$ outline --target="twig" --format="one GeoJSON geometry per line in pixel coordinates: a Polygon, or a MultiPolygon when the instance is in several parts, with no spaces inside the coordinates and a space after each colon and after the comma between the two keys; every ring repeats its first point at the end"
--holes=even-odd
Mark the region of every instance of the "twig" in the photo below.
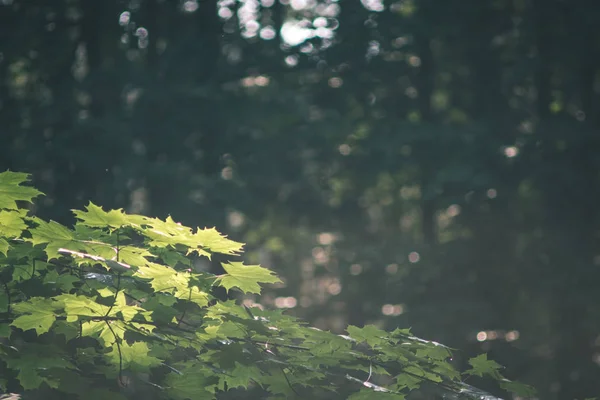
{"type": "Polygon", "coordinates": [[[122,364],[123,360],[120,343],[119,337],[118,337],[108,321],[105,321],[109,329],[115,338],[115,341],[119,355],[119,376],[118,378],[121,385],[125,386],[125,384],[122,379],[122,375],[123,371],[122,364]]]}

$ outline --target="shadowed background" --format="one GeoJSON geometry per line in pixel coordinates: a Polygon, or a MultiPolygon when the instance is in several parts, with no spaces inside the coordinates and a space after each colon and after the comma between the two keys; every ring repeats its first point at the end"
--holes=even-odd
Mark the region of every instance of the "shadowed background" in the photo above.
{"type": "Polygon", "coordinates": [[[48,195],[35,212],[66,223],[73,218],[63,210],[84,206],[89,200],[107,207],[164,217],[169,214],[188,225],[213,226],[248,244],[248,259],[275,270],[286,283],[268,289],[263,297],[244,300],[286,309],[320,327],[341,333],[346,325],[372,323],[388,328],[411,326],[416,334],[460,348],[456,362],[483,350],[508,367],[507,375],[538,387],[541,399],[581,399],[600,393],[600,256],[598,219],[600,151],[600,9],[594,1],[528,0],[399,0],[238,0],[0,0],[0,168],[32,173],[37,186],[48,195]]]}

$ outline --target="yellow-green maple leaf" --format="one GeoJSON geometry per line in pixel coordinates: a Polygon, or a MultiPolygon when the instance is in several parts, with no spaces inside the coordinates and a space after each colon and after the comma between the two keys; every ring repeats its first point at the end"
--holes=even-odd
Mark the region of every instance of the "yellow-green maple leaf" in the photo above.
{"type": "Polygon", "coordinates": [[[228,290],[235,287],[246,293],[251,293],[260,294],[261,289],[260,284],[281,282],[279,278],[271,271],[258,265],[245,265],[241,262],[231,262],[221,264],[227,273],[218,278],[217,283],[228,290]]]}

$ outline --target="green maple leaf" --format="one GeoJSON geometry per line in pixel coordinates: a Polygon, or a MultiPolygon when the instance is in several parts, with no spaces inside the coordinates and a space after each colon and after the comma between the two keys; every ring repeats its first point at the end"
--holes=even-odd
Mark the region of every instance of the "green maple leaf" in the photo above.
{"type": "Polygon", "coordinates": [[[3,210],[0,213],[0,252],[6,256],[8,255],[8,251],[11,246],[6,239],[11,239],[20,237],[21,234],[27,227],[22,218],[24,212],[7,211],[3,210]]]}
{"type": "Polygon", "coordinates": [[[359,343],[365,341],[370,345],[373,346],[379,345],[385,343],[385,339],[382,338],[387,337],[387,332],[377,328],[373,325],[368,325],[362,328],[350,325],[347,329],[348,334],[359,343]]]}
{"type": "Polygon", "coordinates": [[[444,360],[452,355],[450,351],[447,347],[438,344],[434,342],[430,342],[430,343],[424,346],[418,348],[416,352],[416,356],[420,358],[429,358],[435,360],[444,360]]]}
{"type": "Polygon", "coordinates": [[[208,294],[202,291],[196,286],[194,286],[192,281],[193,275],[186,272],[179,272],[169,267],[160,264],[147,262],[146,265],[139,268],[134,275],[143,278],[151,279],[150,283],[155,292],[172,293],[176,298],[193,301],[201,307],[208,304],[208,294]]]}
{"type": "Polygon", "coordinates": [[[231,389],[239,387],[248,388],[249,383],[255,380],[262,375],[262,371],[255,365],[243,365],[236,361],[234,361],[235,366],[231,372],[220,380],[218,388],[221,390],[225,390],[225,383],[227,383],[227,387],[231,389]]]}
{"type": "Polygon", "coordinates": [[[229,263],[221,263],[227,273],[218,278],[217,283],[228,290],[234,287],[239,289],[245,293],[251,293],[260,294],[261,288],[259,284],[262,283],[277,283],[282,281],[271,271],[257,265],[245,265],[241,262],[233,262],[229,263]]]}
{"type": "MultiPolygon", "coordinates": [[[[234,255],[240,252],[244,246],[243,244],[229,239],[224,235],[220,234],[215,228],[208,228],[202,229],[198,228],[196,233],[191,236],[188,243],[192,244],[191,248],[189,252],[197,252],[201,255],[203,250],[207,250],[214,253],[218,253],[230,255],[234,255]]],[[[210,259],[210,254],[207,255],[210,259]]]]}
{"type": "Polygon", "coordinates": [[[484,353],[476,357],[469,359],[468,363],[472,366],[472,369],[465,371],[464,374],[473,375],[482,377],[486,375],[496,379],[502,379],[501,374],[497,371],[503,367],[499,364],[492,360],[487,360],[487,354],[484,353]]]}
{"type": "Polygon", "coordinates": [[[44,380],[38,373],[36,369],[32,368],[23,368],[25,369],[20,369],[17,378],[25,390],[34,389],[38,388],[42,384],[44,380]]]}
{"type": "Polygon", "coordinates": [[[0,238],[0,253],[4,255],[5,257],[8,255],[8,251],[10,247],[9,243],[3,238],[0,238]]]}
{"type": "Polygon", "coordinates": [[[38,225],[30,230],[32,238],[26,239],[34,245],[46,244],[45,251],[49,260],[58,258],[60,255],[58,249],[65,248],[74,251],[83,252],[109,259],[115,256],[115,252],[110,245],[102,243],[83,240],[76,236],[75,232],[60,224],[54,221],[46,222],[38,218],[33,218],[33,221],[38,225]]]}
{"type": "Polygon", "coordinates": [[[49,330],[55,321],[57,317],[53,314],[45,313],[36,313],[34,314],[28,314],[17,317],[11,324],[11,325],[24,331],[35,329],[37,335],[40,335],[49,331],[49,330]]]}
{"type": "Polygon", "coordinates": [[[433,372],[445,377],[446,378],[452,380],[460,380],[460,372],[455,369],[452,365],[444,361],[438,361],[432,369],[433,372]]]}
{"type": "Polygon", "coordinates": [[[533,397],[537,394],[535,389],[530,386],[524,384],[519,382],[511,381],[507,379],[501,379],[499,384],[501,388],[506,390],[520,397],[528,398],[533,397]]]}
{"type": "Polygon", "coordinates": [[[135,266],[145,265],[148,261],[146,257],[155,257],[152,253],[146,249],[129,246],[123,246],[119,248],[119,253],[118,251],[119,261],[135,266]]]}
{"type": "Polygon", "coordinates": [[[81,317],[94,317],[105,316],[109,308],[110,307],[97,303],[88,297],[71,294],[63,294],[54,298],[64,304],[64,309],[67,315],[67,321],[72,322],[76,321],[81,317]]]}
{"type": "Polygon", "coordinates": [[[165,380],[165,384],[167,388],[168,398],[177,400],[198,399],[214,398],[215,377],[214,372],[205,368],[202,364],[197,363],[192,365],[174,366],[177,370],[183,372],[179,374],[172,372],[168,374],[165,380]]]}
{"type": "Polygon", "coordinates": [[[59,383],[53,376],[42,376],[37,371],[46,371],[53,368],[66,369],[70,369],[74,368],[72,364],[66,360],[66,356],[56,346],[30,343],[26,346],[22,347],[17,357],[8,359],[6,361],[9,368],[19,371],[17,377],[25,390],[38,388],[43,382],[54,388],[58,388],[59,383]]]}
{"type": "Polygon", "coordinates": [[[25,223],[22,218],[24,213],[22,212],[8,211],[2,210],[0,213],[0,236],[8,238],[18,238],[21,234],[27,227],[25,223]]]}
{"type": "Polygon", "coordinates": [[[18,207],[15,201],[25,201],[31,203],[33,198],[42,194],[43,193],[34,188],[25,186],[20,186],[22,182],[27,182],[29,175],[25,173],[20,173],[8,171],[0,173],[0,209],[9,209],[16,210],[18,207]]]}
{"type": "Polygon", "coordinates": [[[11,325],[24,331],[35,329],[37,334],[40,335],[49,331],[56,319],[56,311],[61,308],[61,303],[41,297],[35,297],[25,301],[14,305],[13,308],[17,313],[26,313],[14,319],[11,325]]]}
{"type": "Polygon", "coordinates": [[[409,373],[410,375],[415,376],[422,377],[431,382],[442,382],[442,378],[438,375],[434,373],[427,371],[416,365],[411,365],[403,369],[403,372],[409,373]]]}
{"type": "Polygon", "coordinates": [[[91,202],[85,207],[86,211],[78,210],[72,210],[75,216],[80,222],[82,224],[89,227],[98,228],[108,228],[111,230],[116,230],[131,223],[126,214],[121,209],[106,211],[91,202]]]}
{"type": "Polygon", "coordinates": [[[53,270],[47,273],[44,277],[43,282],[46,284],[54,285],[58,288],[65,292],[69,292],[70,290],[74,288],[74,283],[79,281],[79,278],[77,276],[68,274],[68,273],[59,274],[53,270]]]}
{"type": "Polygon", "coordinates": [[[190,228],[177,223],[169,216],[163,221],[157,218],[147,218],[144,223],[150,228],[142,227],[139,230],[143,235],[150,239],[149,246],[156,247],[162,248],[170,246],[174,247],[179,244],[187,244],[181,241],[188,240],[191,235],[191,230],[190,228]]]}
{"type": "Polygon", "coordinates": [[[145,370],[153,366],[159,365],[162,361],[157,358],[149,355],[150,350],[146,342],[136,342],[131,345],[124,341],[121,341],[119,345],[113,344],[112,349],[107,355],[110,361],[115,365],[120,365],[122,362],[122,368],[131,368],[141,370],[139,369],[145,370]]]}
{"type": "Polygon", "coordinates": [[[423,380],[412,375],[404,373],[397,376],[396,381],[398,389],[401,390],[407,389],[411,391],[419,388],[423,380]]]}
{"type": "Polygon", "coordinates": [[[32,278],[34,274],[33,264],[31,265],[14,265],[14,269],[13,271],[12,278],[14,281],[27,280],[32,278]]]}
{"type": "Polygon", "coordinates": [[[81,323],[81,332],[82,336],[87,336],[95,338],[105,347],[110,347],[116,342],[114,341],[123,339],[124,332],[120,323],[113,323],[112,328],[104,321],[86,321],[81,323]]]}

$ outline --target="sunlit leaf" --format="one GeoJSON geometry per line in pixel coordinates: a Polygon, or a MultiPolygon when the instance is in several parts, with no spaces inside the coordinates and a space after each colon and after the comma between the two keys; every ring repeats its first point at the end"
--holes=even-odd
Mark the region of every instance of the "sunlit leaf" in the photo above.
{"type": "Polygon", "coordinates": [[[38,218],[32,219],[38,226],[30,230],[31,238],[26,240],[35,245],[46,244],[45,251],[49,260],[59,258],[59,249],[64,248],[74,251],[88,253],[110,259],[114,255],[114,251],[111,246],[106,244],[84,240],[76,237],[74,232],[66,227],[54,221],[46,222],[38,218]]]}
{"type": "Polygon", "coordinates": [[[245,265],[241,262],[232,262],[230,263],[223,263],[222,265],[226,272],[226,274],[219,277],[217,283],[221,286],[228,290],[235,287],[246,293],[253,293],[260,294],[261,288],[260,283],[277,283],[281,280],[271,271],[257,265],[245,265]]]}
{"type": "Polygon", "coordinates": [[[34,188],[25,186],[21,186],[21,184],[28,181],[29,174],[7,171],[0,173],[0,209],[17,209],[17,201],[21,201],[32,202],[32,199],[42,194],[41,192],[34,188]]]}
{"type": "Polygon", "coordinates": [[[34,329],[38,335],[48,332],[56,319],[56,313],[60,307],[60,303],[52,300],[40,297],[36,297],[14,305],[13,309],[19,313],[26,313],[15,318],[11,325],[24,331],[34,329]]]}
{"type": "Polygon", "coordinates": [[[196,245],[191,248],[191,251],[199,252],[201,250],[207,250],[213,253],[217,253],[233,255],[238,253],[243,249],[243,244],[229,239],[224,235],[220,234],[215,228],[208,228],[202,229],[198,228],[191,238],[192,242],[190,243],[196,245]]]}
{"type": "Polygon", "coordinates": [[[128,220],[122,209],[105,211],[100,207],[90,202],[85,208],[86,211],[78,210],[73,210],[75,217],[79,220],[81,224],[91,227],[98,228],[108,228],[112,230],[115,230],[129,224],[128,220]]]}
{"type": "Polygon", "coordinates": [[[150,355],[149,356],[150,349],[146,343],[142,342],[136,342],[130,345],[126,342],[121,342],[118,347],[116,343],[112,345],[112,350],[106,355],[114,365],[122,365],[123,368],[130,368],[146,370],[149,367],[159,365],[162,361],[150,355]]]}
{"type": "Polygon", "coordinates": [[[0,213],[0,236],[8,238],[16,238],[20,236],[23,231],[27,227],[25,223],[22,218],[23,215],[21,213],[14,211],[6,211],[2,210],[0,213]]]}

